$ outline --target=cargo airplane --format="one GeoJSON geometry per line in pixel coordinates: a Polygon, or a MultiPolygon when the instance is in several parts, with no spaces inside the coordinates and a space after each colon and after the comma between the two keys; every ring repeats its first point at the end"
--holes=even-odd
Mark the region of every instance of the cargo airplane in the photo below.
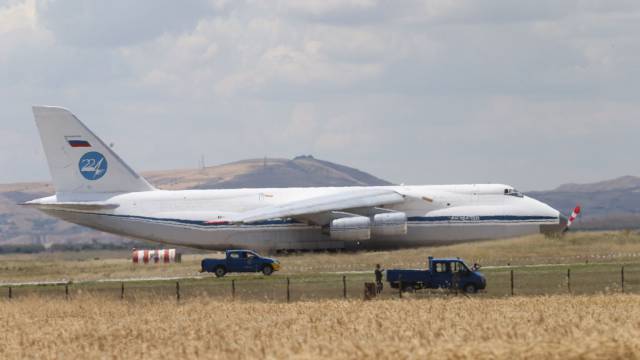
{"type": "Polygon", "coordinates": [[[214,250],[245,248],[266,250],[321,249],[375,249],[412,247],[487,239],[495,239],[539,233],[560,233],[567,228],[567,218],[548,205],[522,194],[511,186],[494,184],[419,186],[404,186],[242,189],[169,191],[157,189],[136,172],[68,110],[58,107],[34,106],[33,111],[56,191],[55,195],[34,200],[24,203],[60,219],[109,233],[166,244],[214,250]]]}

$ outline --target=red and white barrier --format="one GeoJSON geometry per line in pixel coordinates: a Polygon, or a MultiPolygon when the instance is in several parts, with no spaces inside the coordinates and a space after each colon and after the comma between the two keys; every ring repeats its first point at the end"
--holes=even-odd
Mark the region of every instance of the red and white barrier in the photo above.
{"type": "Polygon", "coordinates": [[[168,249],[146,250],[136,250],[134,249],[132,253],[132,260],[134,264],[164,263],[177,263],[181,262],[181,254],[176,251],[176,249],[168,249]]]}

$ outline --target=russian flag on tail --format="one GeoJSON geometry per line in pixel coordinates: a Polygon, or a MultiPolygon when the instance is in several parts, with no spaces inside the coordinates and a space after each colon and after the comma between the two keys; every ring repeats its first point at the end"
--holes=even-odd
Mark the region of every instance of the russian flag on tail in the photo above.
{"type": "Polygon", "coordinates": [[[78,147],[91,147],[90,143],[88,141],[82,140],[68,140],[68,142],[70,146],[75,148],[78,147]]]}

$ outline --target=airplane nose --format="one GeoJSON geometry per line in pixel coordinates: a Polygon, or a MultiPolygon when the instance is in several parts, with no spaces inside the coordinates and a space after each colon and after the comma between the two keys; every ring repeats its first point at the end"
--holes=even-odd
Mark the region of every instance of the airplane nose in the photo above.
{"type": "Polygon", "coordinates": [[[528,202],[529,210],[538,215],[543,216],[550,220],[555,220],[548,223],[539,225],[539,232],[548,236],[554,236],[562,233],[562,232],[566,227],[568,220],[562,213],[545,203],[535,199],[525,196],[528,202]]]}
{"type": "Polygon", "coordinates": [[[559,225],[562,230],[564,230],[566,227],[568,223],[568,218],[564,215],[561,213],[559,213],[559,225]]]}
{"type": "Polygon", "coordinates": [[[568,218],[562,214],[563,213],[558,212],[558,216],[559,220],[558,224],[540,225],[540,233],[549,236],[558,235],[562,233],[566,227],[568,222],[568,218]]]}

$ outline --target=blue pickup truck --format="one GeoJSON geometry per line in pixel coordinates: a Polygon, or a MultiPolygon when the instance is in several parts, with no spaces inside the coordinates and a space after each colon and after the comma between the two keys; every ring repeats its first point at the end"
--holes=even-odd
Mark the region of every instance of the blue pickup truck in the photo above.
{"type": "Polygon", "coordinates": [[[202,272],[212,272],[218,277],[223,277],[226,273],[237,272],[261,272],[265,275],[270,275],[275,271],[280,270],[280,262],[275,259],[263,257],[251,250],[227,250],[224,259],[204,259],[201,263],[202,272]]]}
{"type": "Polygon", "coordinates": [[[435,289],[439,288],[463,290],[466,293],[475,293],[486,288],[486,277],[476,269],[471,269],[465,264],[463,260],[456,258],[451,258],[435,259],[429,256],[428,269],[424,270],[409,270],[399,269],[387,270],[386,274],[386,278],[392,288],[400,288],[404,291],[412,291],[420,289],[435,289]]]}

